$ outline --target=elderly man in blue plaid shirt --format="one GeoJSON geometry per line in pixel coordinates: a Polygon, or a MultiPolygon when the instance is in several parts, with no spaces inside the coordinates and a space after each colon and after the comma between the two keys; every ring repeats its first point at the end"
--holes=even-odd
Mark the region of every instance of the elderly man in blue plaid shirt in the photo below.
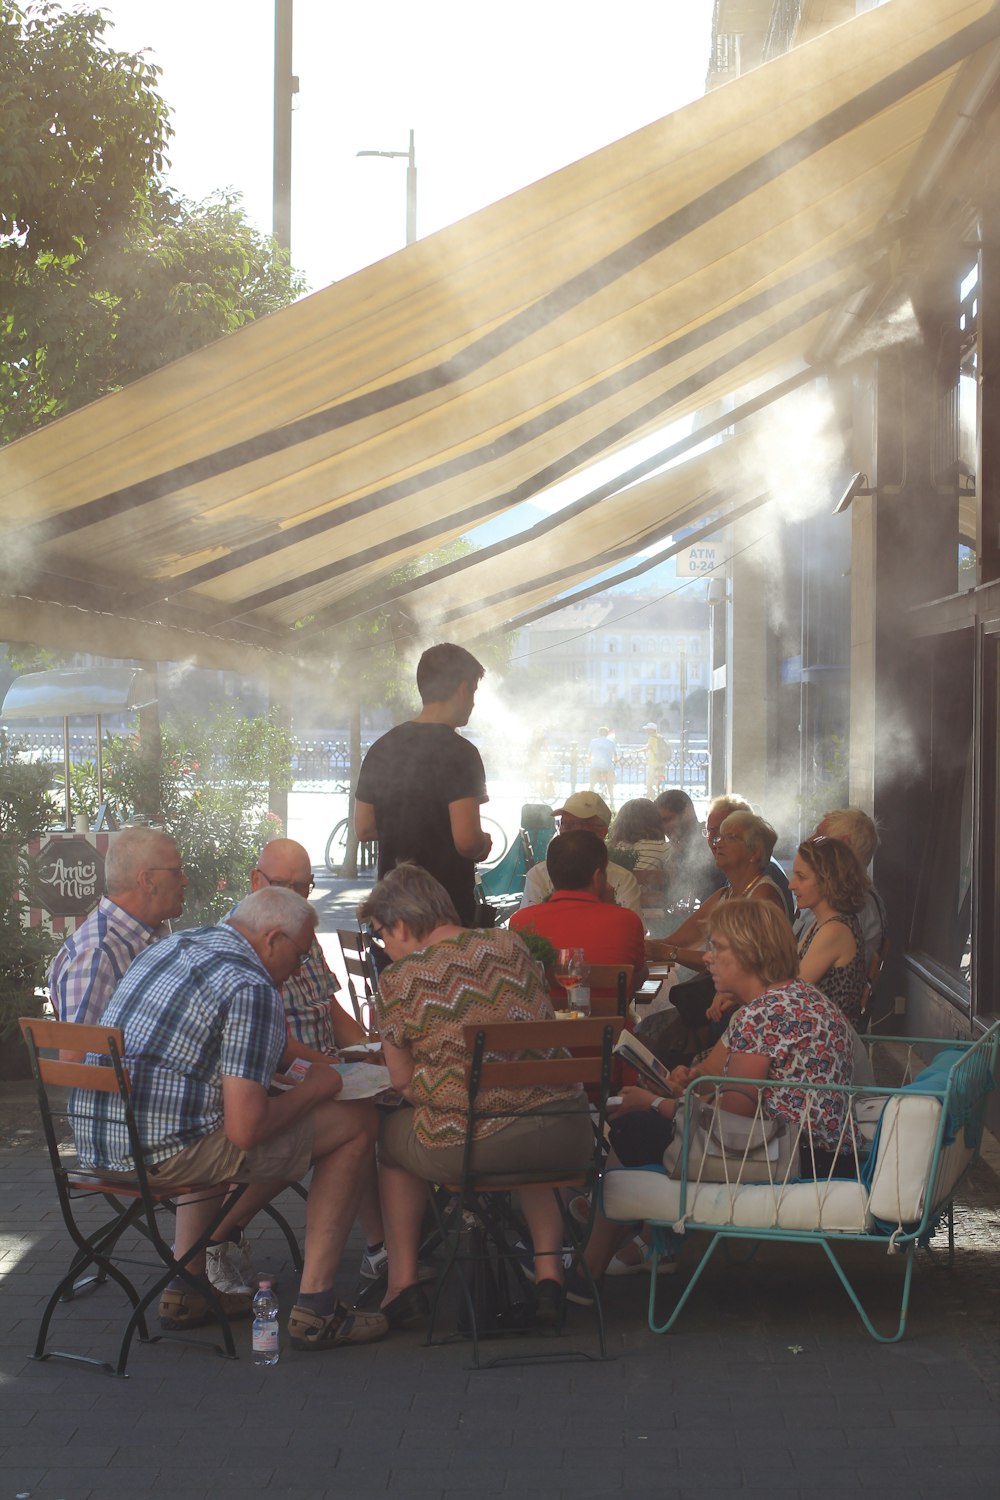
{"type": "MultiPolygon", "coordinates": [[[[377,1115],[370,1102],[337,1102],[342,1080],[333,1068],[312,1066],[304,1080],[276,1098],[267,1093],[272,1076],[289,1057],[280,988],[309,952],[317,922],[313,908],[295,892],[275,887],[249,895],[218,927],[186,930],[153,946],[134,960],[105,1009],[103,1024],[124,1029],[124,1060],[132,1078],[134,1111],[146,1158],[162,1186],[191,1180],[252,1183],[233,1214],[245,1220],[286,1182],[298,1179],[312,1166],[301,1289],[288,1326],[293,1347],[312,1350],[373,1341],[389,1330],[385,1317],[349,1309],[335,1297],[334,1281],[377,1134],[377,1115]]],[[[81,1164],[112,1171],[131,1170],[127,1138],[117,1097],[80,1091],[74,1098],[74,1132],[81,1164]]],[[[206,1299],[179,1281],[163,1292],[160,1319],[166,1328],[193,1327],[211,1317],[206,1299]]],[[[210,1200],[180,1205],[174,1250],[178,1258],[199,1238],[216,1208],[210,1200]]],[[[188,1260],[196,1275],[204,1273],[204,1254],[188,1260]]]]}

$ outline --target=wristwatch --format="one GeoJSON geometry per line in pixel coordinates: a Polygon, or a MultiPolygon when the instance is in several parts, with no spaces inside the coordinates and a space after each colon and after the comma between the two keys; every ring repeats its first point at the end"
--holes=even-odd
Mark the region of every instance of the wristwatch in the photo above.
{"type": "Polygon", "coordinates": [[[661,1101],[659,1096],[655,1096],[650,1103],[650,1107],[653,1112],[658,1115],[660,1114],[659,1105],[661,1101]]]}

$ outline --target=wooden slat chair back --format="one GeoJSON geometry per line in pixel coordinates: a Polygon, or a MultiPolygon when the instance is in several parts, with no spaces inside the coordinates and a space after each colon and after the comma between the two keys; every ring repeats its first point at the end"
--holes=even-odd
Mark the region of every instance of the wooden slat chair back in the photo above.
{"type": "MultiPolygon", "coordinates": [[[[523,1275],[511,1254],[510,1239],[519,1227],[508,1197],[519,1186],[545,1187],[553,1192],[563,1220],[565,1242],[573,1247],[575,1260],[593,1289],[600,1358],[607,1358],[603,1314],[598,1293],[581,1257],[589,1227],[582,1231],[568,1211],[566,1194],[594,1194],[606,1156],[605,1127],[606,1104],[610,1086],[613,1046],[625,1023],[618,1017],[594,1018],[566,1021],[501,1022],[464,1027],[469,1103],[462,1180],[445,1186],[454,1196],[439,1222],[447,1253],[436,1283],[427,1342],[432,1343],[441,1292],[459,1261],[463,1213],[473,1211],[486,1224],[496,1254],[523,1275]],[[535,1171],[517,1174],[508,1171],[485,1174],[474,1167],[475,1126],[480,1119],[500,1117],[491,1110],[482,1110],[477,1101],[484,1090],[588,1084],[598,1098],[593,1112],[594,1140],[592,1155],[579,1172],[553,1172],[541,1158],[535,1171]],[[524,1055],[554,1052],[551,1056],[524,1055]]],[[[473,1301],[463,1280],[468,1326],[473,1343],[475,1368],[480,1368],[480,1336],[473,1301]]],[[[531,1359],[567,1358],[565,1353],[533,1355],[531,1359]]],[[[498,1357],[491,1364],[519,1362],[498,1357]]],[[[572,1357],[591,1358],[588,1354],[576,1352],[572,1357]]]]}
{"type": "Polygon", "coordinates": [[[614,965],[590,965],[591,1016],[616,1016],[626,1016],[633,985],[634,966],[630,964],[614,965]]]}
{"type": "Polygon", "coordinates": [[[228,1184],[195,1182],[159,1188],[147,1170],[132,1108],[130,1079],[123,1062],[124,1036],[120,1028],[26,1018],[18,1020],[29,1055],[50,1163],[65,1226],[75,1247],[69,1268],[50,1295],[42,1316],[33,1357],[40,1360],[56,1357],[95,1366],[110,1374],[124,1376],[134,1335],[146,1344],[177,1335],[150,1334],[145,1315],[171,1280],[178,1277],[207,1297],[221,1333],[223,1346],[205,1345],[230,1358],[237,1358],[228,1319],[217,1297],[175,1260],[172,1247],[160,1232],[157,1209],[173,1209],[175,1200],[185,1196],[208,1196],[219,1201],[219,1209],[192,1252],[202,1249],[230,1206],[245,1190],[241,1185],[230,1191],[228,1184]],[[85,1355],[46,1347],[51,1320],[58,1305],[110,1279],[123,1290],[131,1306],[115,1364],[85,1355]],[[56,1120],[72,1120],[69,1104],[78,1118],[87,1112],[86,1094],[62,1100],[62,1089],[91,1091],[95,1095],[116,1094],[120,1100],[136,1171],[127,1174],[109,1173],[83,1168],[62,1154],[56,1120]],[[161,1264],[151,1286],[141,1293],[122,1269],[124,1232],[139,1229],[156,1251],[161,1264]],[[95,1230],[81,1222],[83,1205],[91,1205],[102,1199],[114,1210],[95,1230]],[[95,1054],[101,1061],[68,1060],[95,1054]],[[40,1055],[51,1050],[55,1057],[40,1055]]]}
{"type": "Polygon", "coordinates": [[[338,929],[336,933],[340,946],[348,982],[348,992],[355,1016],[359,1023],[370,1032],[373,1021],[373,982],[365,935],[358,929],[338,929]]]}

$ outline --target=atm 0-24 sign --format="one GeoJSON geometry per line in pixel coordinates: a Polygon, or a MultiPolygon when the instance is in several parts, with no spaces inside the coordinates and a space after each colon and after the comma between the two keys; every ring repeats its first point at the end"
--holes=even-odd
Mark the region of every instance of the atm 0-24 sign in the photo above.
{"type": "Polygon", "coordinates": [[[692,546],[676,554],[676,574],[682,577],[694,577],[712,573],[723,560],[722,548],[717,543],[704,543],[692,546]]]}

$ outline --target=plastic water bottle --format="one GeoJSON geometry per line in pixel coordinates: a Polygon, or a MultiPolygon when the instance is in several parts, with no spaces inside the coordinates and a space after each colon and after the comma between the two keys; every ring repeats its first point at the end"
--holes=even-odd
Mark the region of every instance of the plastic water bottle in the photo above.
{"type": "Polygon", "coordinates": [[[273,1365],[278,1362],[280,1350],[279,1339],[279,1304],[270,1279],[262,1278],[253,1300],[252,1348],[254,1365],[273,1365]]]}

